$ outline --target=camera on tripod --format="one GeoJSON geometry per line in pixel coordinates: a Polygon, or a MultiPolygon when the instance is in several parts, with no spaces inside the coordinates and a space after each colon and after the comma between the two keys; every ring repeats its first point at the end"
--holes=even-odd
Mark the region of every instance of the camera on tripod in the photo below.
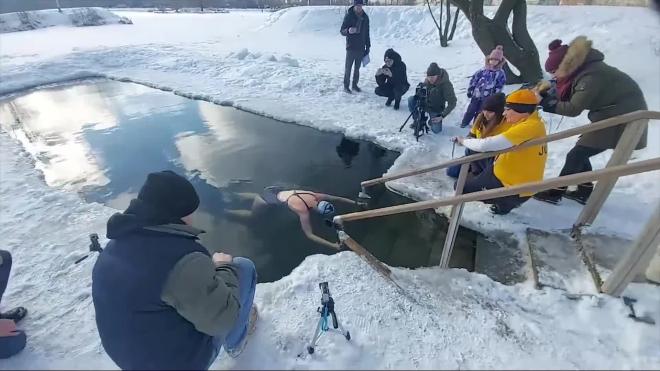
{"type": "Polygon", "coordinates": [[[411,117],[413,117],[413,122],[411,126],[417,141],[423,135],[429,132],[429,128],[427,123],[429,118],[427,111],[428,88],[424,82],[418,84],[415,90],[414,100],[415,102],[415,109],[412,111],[398,131],[401,132],[411,117]]]}

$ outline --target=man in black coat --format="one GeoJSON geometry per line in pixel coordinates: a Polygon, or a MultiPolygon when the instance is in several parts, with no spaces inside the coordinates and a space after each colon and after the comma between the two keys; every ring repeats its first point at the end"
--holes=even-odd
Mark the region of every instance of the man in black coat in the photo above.
{"type": "Polygon", "coordinates": [[[367,15],[363,10],[364,0],[354,0],[354,5],[348,9],[341,26],[340,31],[341,35],[346,36],[346,52],[344,82],[344,91],[351,94],[350,83],[350,72],[353,67],[353,78],[352,87],[353,91],[359,92],[362,90],[358,87],[360,63],[365,56],[369,54],[370,47],[369,24],[369,19],[367,15]]]}
{"type": "Polygon", "coordinates": [[[387,97],[386,106],[390,106],[394,100],[394,109],[398,111],[402,95],[406,93],[410,86],[407,79],[407,75],[406,66],[397,52],[392,49],[388,49],[385,53],[384,58],[385,65],[376,72],[376,81],[378,86],[375,90],[375,94],[383,97],[387,97]]]}

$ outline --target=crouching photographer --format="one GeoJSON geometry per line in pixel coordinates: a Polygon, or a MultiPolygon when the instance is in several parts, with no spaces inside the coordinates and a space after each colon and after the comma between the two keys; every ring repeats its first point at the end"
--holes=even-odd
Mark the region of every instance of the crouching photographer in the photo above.
{"type": "Polygon", "coordinates": [[[427,76],[424,82],[420,83],[417,88],[414,96],[409,97],[408,102],[409,111],[413,114],[414,123],[420,119],[419,112],[420,104],[429,117],[429,124],[431,129],[434,133],[438,133],[442,131],[442,121],[455,107],[457,101],[453,86],[449,79],[447,71],[439,67],[437,63],[433,62],[429,66],[427,70],[427,76]]]}

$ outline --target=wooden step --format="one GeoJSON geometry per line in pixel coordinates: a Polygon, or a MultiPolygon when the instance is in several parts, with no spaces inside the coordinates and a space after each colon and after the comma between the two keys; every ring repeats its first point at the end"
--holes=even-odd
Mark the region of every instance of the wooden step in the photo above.
{"type": "Polygon", "coordinates": [[[552,287],[564,290],[573,294],[598,294],[598,289],[590,272],[583,260],[578,243],[572,239],[567,231],[558,231],[550,232],[529,228],[526,233],[532,268],[538,287],[552,287]]]}

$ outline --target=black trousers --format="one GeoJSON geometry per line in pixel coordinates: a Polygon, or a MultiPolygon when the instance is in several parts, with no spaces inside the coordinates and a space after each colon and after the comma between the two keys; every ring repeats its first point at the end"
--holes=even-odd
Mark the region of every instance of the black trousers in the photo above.
{"type": "Polygon", "coordinates": [[[344,79],[344,87],[348,88],[350,84],[350,77],[351,69],[353,69],[353,79],[352,86],[357,86],[359,79],[360,75],[359,70],[361,65],[362,59],[364,56],[364,51],[358,50],[346,50],[345,68],[344,79]]]}
{"type": "MultiPolygon", "coordinates": [[[[579,145],[575,145],[568,153],[566,157],[565,163],[559,175],[561,176],[585,172],[592,171],[592,166],[589,158],[605,151],[605,149],[600,149],[579,145]]],[[[590,182],[581,184],[581,186],[592,187],[594,185],[590,182]]]]}
{"type": "Polygon", "coordinates": [[[4,250],[0,250],[0,255],[2,259],[2,262],[0,266],[0,303],[7,286],[12,264],[12,258],[9,252],[4,250]]]}
{"type": "MultiPolygon", "coordinates": [[[[494,174],[494,166],[492,163],[478,174],[469,173],[467,177],[463,192],[464,194],[505,187],[494,174]]],[[[482,202],[489,204],[495,204],[502,211],[506,213],[514,208],[519,206],[531,197],[522,197],[518,195],[513,195],[492,199],[485,200],[482,202]]]]}
{"type": "Polygon", "coordinates": [[[395,89],[393,84],[387,83],[377,86],[375,89],[375,94],[382,97],[390,98],[395,100],[400,101],[402,96],[407,92],[409,88],[404,89],[398,88],[400,89],[395,89]]]}

